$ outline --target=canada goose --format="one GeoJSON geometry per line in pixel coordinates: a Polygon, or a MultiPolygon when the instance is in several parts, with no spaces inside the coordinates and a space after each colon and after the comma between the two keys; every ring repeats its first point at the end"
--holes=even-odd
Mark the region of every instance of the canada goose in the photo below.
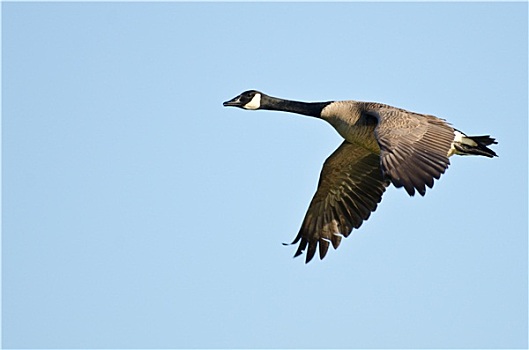
{"type": "Polygon", "coordinates": [[[498,143],[489,136],[468,136],[450,126],[446,121],[430,115],[419,114],[384,104],[358,101],[300,102],[271,97],[259,91],[249,90],[228,101],[224,102],[222,106],[232,106],[250,110],[264,109],[288,112],[320,118],[330,123],[345,140],[326,160],[321,172],[317,190],[309,206],[299,232],[291,244],[300,243],[294,257],[301,255],[307,247],[306,264],[312,259],[318,246],[320,259],[325,258],[330,242],[335,249],[339,246],[342,236],[347,237],[353,228],[358,229],[376,208],[386,187],[391,183],[398,188],[403,187],[411,197],[417,192],[424,197],[427,185],[431,189],[435,179],[439,179],[450,164],[448,157],[455,155],[483,155],[491,158],[498,155],[486,146],[498,143]]]}

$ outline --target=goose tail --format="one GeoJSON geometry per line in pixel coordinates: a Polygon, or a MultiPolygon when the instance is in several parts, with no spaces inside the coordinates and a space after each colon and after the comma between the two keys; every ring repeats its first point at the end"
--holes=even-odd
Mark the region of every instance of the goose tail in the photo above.
{"type": "Polygon", "coordinates": [[[461,132],[456,129],[454,133],[455,135],[454,140],[449,151],[448,156],[455,154],[460,155],[479,155],[488,157],[492,158],[498,156],[494,151],[487,147],[488,146],[493,144],[497,144],[497,141],[489,135],[477,136],[468,136],[461,132]]]}

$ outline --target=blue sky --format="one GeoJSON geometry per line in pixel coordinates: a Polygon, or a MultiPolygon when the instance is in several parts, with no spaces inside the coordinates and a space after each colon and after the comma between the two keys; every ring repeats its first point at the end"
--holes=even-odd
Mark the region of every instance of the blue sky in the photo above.
{"type": "Polygon", "coordinates": [[[436,348],[527,348],[527,147],[528,90],[527,3],[173,3],[2,3],[2,344],[4,348],[436,348]],[[221,103],[250,88],[276,96],[307,101],[354,99],[381,102],[444,118],[469,135],[490,134],[497,138],[499,158],[453,157],[448,171],[424,197],[409,198],[403,189],[389,188],[373,216],[324,259],[305,265],[302,259],[292,259],[295,248],[281,245],[294,239],[315,189],[323,161],[342,142],[338,134],[323,121],[284,113],[223,108],[221,103]]]}

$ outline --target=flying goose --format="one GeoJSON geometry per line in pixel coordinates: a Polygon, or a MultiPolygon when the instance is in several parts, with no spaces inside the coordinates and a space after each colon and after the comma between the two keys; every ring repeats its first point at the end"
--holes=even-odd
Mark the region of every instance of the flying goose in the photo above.
{"type": "Polygon", "coordinates": [[[320,259],[325,257],[330,244],[336,249],[339,245],[342,237],[348,237],[353,228],[357,230],[376,208],[387,186],[391,183],[398,188],[403,187],[411,197],[417,192],[423,197],[427,187],[432,188],[435,179],[439,179],[451,163],[448,158],[453,155],[480,155],[492,158],[498,155],[486,146],[498,143],[489,136],[468,136],[451,126],[444,120],[431,115],[420,114],[383,104],[357,101],[301,102],[276,98],[255,90],[249,90],[222,104],[251,110],[263,109],[288,112],[320,118],[330,123],[345,140],[326,160],[322,169],[317,189],[303,221],[299,232],[291,244],[300,243],[294,257],[301,255],[308,248],[305,263],[313,258],[318,247],[320,259]]]}

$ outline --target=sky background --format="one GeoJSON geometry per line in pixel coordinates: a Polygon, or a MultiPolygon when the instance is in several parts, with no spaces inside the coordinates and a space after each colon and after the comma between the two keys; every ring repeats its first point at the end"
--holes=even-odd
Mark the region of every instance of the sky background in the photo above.
{"type": "Polygon", "coordinates": [[[527,348],[528,92],[527,3],[7,3],[3,2],[2,15],[2,346],[11,348],[527,348]],[[453,157],[448,171],[424,197],[411,198],[401,189],[389,188],[375,214],[321,262],[318,258],[306,265],[302,258],[292,259],[296,247],[281,245],[294,239],[315,189],[323,162],[342,141],[338,134],[322,120],[276,112],[223,108],[221,103],[248,89],[258,89],[273,96],[308,101],[356,99],[381,102],[442,117],[469,135],[492,134],[500,143],[494,147],[500,158],[453,157]]]}

